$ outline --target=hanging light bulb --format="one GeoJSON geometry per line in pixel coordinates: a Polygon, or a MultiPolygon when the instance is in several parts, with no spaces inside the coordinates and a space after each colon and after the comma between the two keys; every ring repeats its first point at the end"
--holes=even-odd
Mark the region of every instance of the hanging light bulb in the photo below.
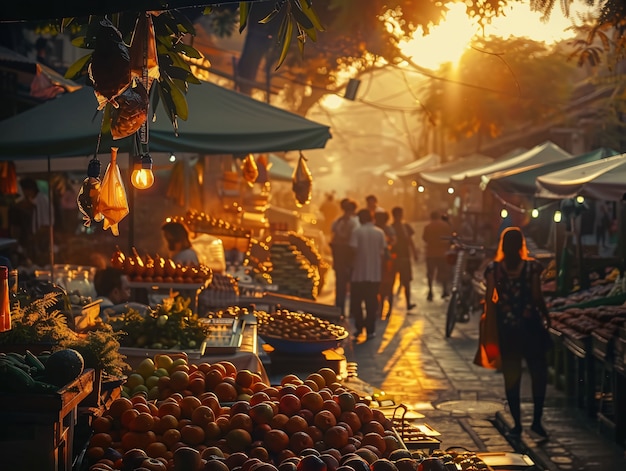
{"type": "Polygon", "coordinates": [[[146,189],[151,187],[154,182],[154,176],[152,170],[153,161],[149,154],[144,154],[140,159],[136,159],[131,176],[131,182],[134,187],[138,189],[146,189]]]}
{"type": "Polygon", "coordinates": [[[539,214],[539,210],[537,208],[533,208],[531,212],[531,217],[534,218],[538,218],[539,214]]]}
{"type": "Polygon", "coordinates": [[[455,191],[453,187],[449,187],[447,190],[448,194],[454,194],[455,191]]]}
{"type": "Polygon", "coordinates": [[[507,218],[508,214],[508,210],[505,208],[503,208],[500,213],[501,218],[503,219],[507,218]]]}
{"type": "Polygon", "coordinates": [[[425,187],[423,185],[419,185],[417,188],[417,191],[421,193],[423,193],[425,191],[425,187]]]}
{"type": "Polygon", "coordinates": [[[585,200],[585,199],[582,195],[578,195],[576,198],[576,202],[579,204],[583,204],[585,200]]]}
{"type": "Polygon", "coordinates": [[[174,153],[170,153],[169,161],[173,163],[174,162],[176,161],[176,155],[174,153]]]}
{"type": "Polygon", "coordinates": [[[558,211],[555,211],[553,218],[554,222],[558,223],[561,222],[562,218],[562,214],[561,211],[557,210],[558,211]]]}

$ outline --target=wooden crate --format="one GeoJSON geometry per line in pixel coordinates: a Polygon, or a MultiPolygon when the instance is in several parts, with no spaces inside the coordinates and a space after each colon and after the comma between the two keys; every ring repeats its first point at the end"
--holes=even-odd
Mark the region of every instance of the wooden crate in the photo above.
{"type": "Polygon", "coordinates": [[[74,427],[76,423],[78,405],[93,391],[94,377],[94,369],[87,369],[74,381],[61,388],[53,394],[0,394],[0,421],[3,425],[0,429],[0,452],[3,456],[1,470],[8,471],[36,470],[41,471],[72,471],[74,427]]]}

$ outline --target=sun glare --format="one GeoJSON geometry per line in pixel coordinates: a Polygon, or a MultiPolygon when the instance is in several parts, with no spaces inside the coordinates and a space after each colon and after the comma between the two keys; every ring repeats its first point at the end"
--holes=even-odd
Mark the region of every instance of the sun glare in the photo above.
{"type": "Polygon", "coordinates": [[[465,5],[461,3],[451,3],[447,5],[449,9],[444,20],[438,25],[432,28],[428,35],[415,37],[411,40],[403,43],[400,48],[404,54],[410,57],[418,65],[431,69],[436,69],[444,63],[456,64],[466,49],[472,37],[476,34],[477,30],[472,24],[465,12],[465,5]]]}

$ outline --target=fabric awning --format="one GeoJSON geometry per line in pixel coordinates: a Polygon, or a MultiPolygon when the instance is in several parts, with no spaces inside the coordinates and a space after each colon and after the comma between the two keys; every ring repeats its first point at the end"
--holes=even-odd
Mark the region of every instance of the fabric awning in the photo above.
{"type": "Polygon", "coordinates": [[[419,179],[426,183],[446,185],[451,183],[451,176],[459,172],[486,165],[494,160],[490,157],[478,154],[477,154],[449,162],[425,171],[419,172],[418,175],[419,179]]]}
{"type": "Polygon", "coordinates": [[[618,152],[608,148],[599,148],[592,151],[564,160],[522,168],[516,168],[490,174],[483,176],[483,182],[487,181],[486,189],[498,192],[515,193],[519,194],[534,195],[536,191],[536,181],[537,177],[568,168],[583,164],[588,162],[592,162],[618,154],[618,152]]]}
{"type": "Polygon", "coordinates": [[[401,179],[406,179],[408,180],[417,178],[420,171],[435,167],[439,165],[441,160],[440,156],[434,153],[430,153],[414,161],[408,163],[396,169],[385,172],[386,177],[394,180],[401,179]]]}
{"type": "MultiPolygon", "coordinates": [[[[328,126],[322,125],[295,114],[256,100],[250,97],[205,81],[200,85],[190,85],[187,95],[189,114],[187,121],[179,120],[178,137],[162,106],[157,109],[157,121],[149,123],[149,150],[155,152],[191,152],[203,154],[240,154],[323,148],[331,136],[328,126]]],[[[0,158],[7,159],[90,155],[95,152],[102,119],[102,112],[97,112],[97,101],[91,88],[85,87],[72,93],[68,93],[0,122],[0,158]]],[[[101,153],[108,154],[111,146],[119,147],[121,152],[132,152],[132,137],[114,141],[110,135],[103,135],[99,148],[101,153]]]]}
{"type": "Polygon", "coordinates": [[[461,171],[451,176],[451,180],[455,182],[473,182],[477,183],[481,181],[481,177],[495,172],[516,168],[527,168],[534,165],[562,160],[572,158],[571,154],[550,141],[546,142],[518,155],[504,159],[500,159],[486,165],[466,170],[461,171]]]}
{"type": "Polygon", "coordinates": [[[537,196],[557,199],[572,198],[579,195],[595,199],[611,201],[626,200],[626,153],[598,160],[537,177],[537,196]]]}

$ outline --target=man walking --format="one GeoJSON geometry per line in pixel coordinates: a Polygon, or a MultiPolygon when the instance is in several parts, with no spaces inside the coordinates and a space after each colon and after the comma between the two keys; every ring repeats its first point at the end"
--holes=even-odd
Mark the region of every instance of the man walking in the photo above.
{"type": "MultiPolygon", "coordinates": [[[[418,253],[412,238],[415,232],[412,227],[403,221],[403,208],[395,206],[392,210],[392,217],[393,221],[391,226],[396,234],[396,241],[392,248],[394,273],[393,277],[395,281],[396,274],[399,274],[400,286],[404,288],[407,311],[411,310],[416,306],[411,301],[411,289],[410,284],[412,280],[412,268],[411,261],[418,261],[418,253]]],[[[391,308],[389,313],[391,315],[391,308]]]]}
{"type": "Polygon", "coordinates": [[[350,287],[350,315],[354,320],[356,329],[355,334],[355,340],[366,327],[368,341],[375,337],[376,320],[378,312],[378,295],[381,278],[383,258],[385,254],[386,243],[384,231],[374,225],[372,214],[368,209],[362,209],[357,213],[360,225],[352,232],[350,243],[353,254],[353,268],[350,287]],[[363,311],[363,303],[365,303],[365,317],[363,311]]]}
{"type": "Polygon", "coordinates": [[[341,309],[341,315],[344,316],[345,304],[348,288],[351,278],[352,265],[353,259],[351,249],[349,245],[352,233],[359,223],[355,213],[357,206],[355,201],[344,197],[340,202],[340,206],[344,213],[332,223],[331,230],[332,238],[330,244],[333,262],[333,268],[335,272],[335,305],[341,309]]]}
{"type": "Polygon", "coordinates": [[[423,234],[422,238],[426,245],[426,259],[428,288],[429,288],[427,300],[432,302],[433,296],[433,281],[437,278],[442,284],[442,299],[448,296],[447,288],[449,275],[445,257],[446,253],[450,246],[450,238],[452,234],[452,229],[448,222],[444,221],[438,211],[431,212],[430,221],[424,228],[423,234]]]}

